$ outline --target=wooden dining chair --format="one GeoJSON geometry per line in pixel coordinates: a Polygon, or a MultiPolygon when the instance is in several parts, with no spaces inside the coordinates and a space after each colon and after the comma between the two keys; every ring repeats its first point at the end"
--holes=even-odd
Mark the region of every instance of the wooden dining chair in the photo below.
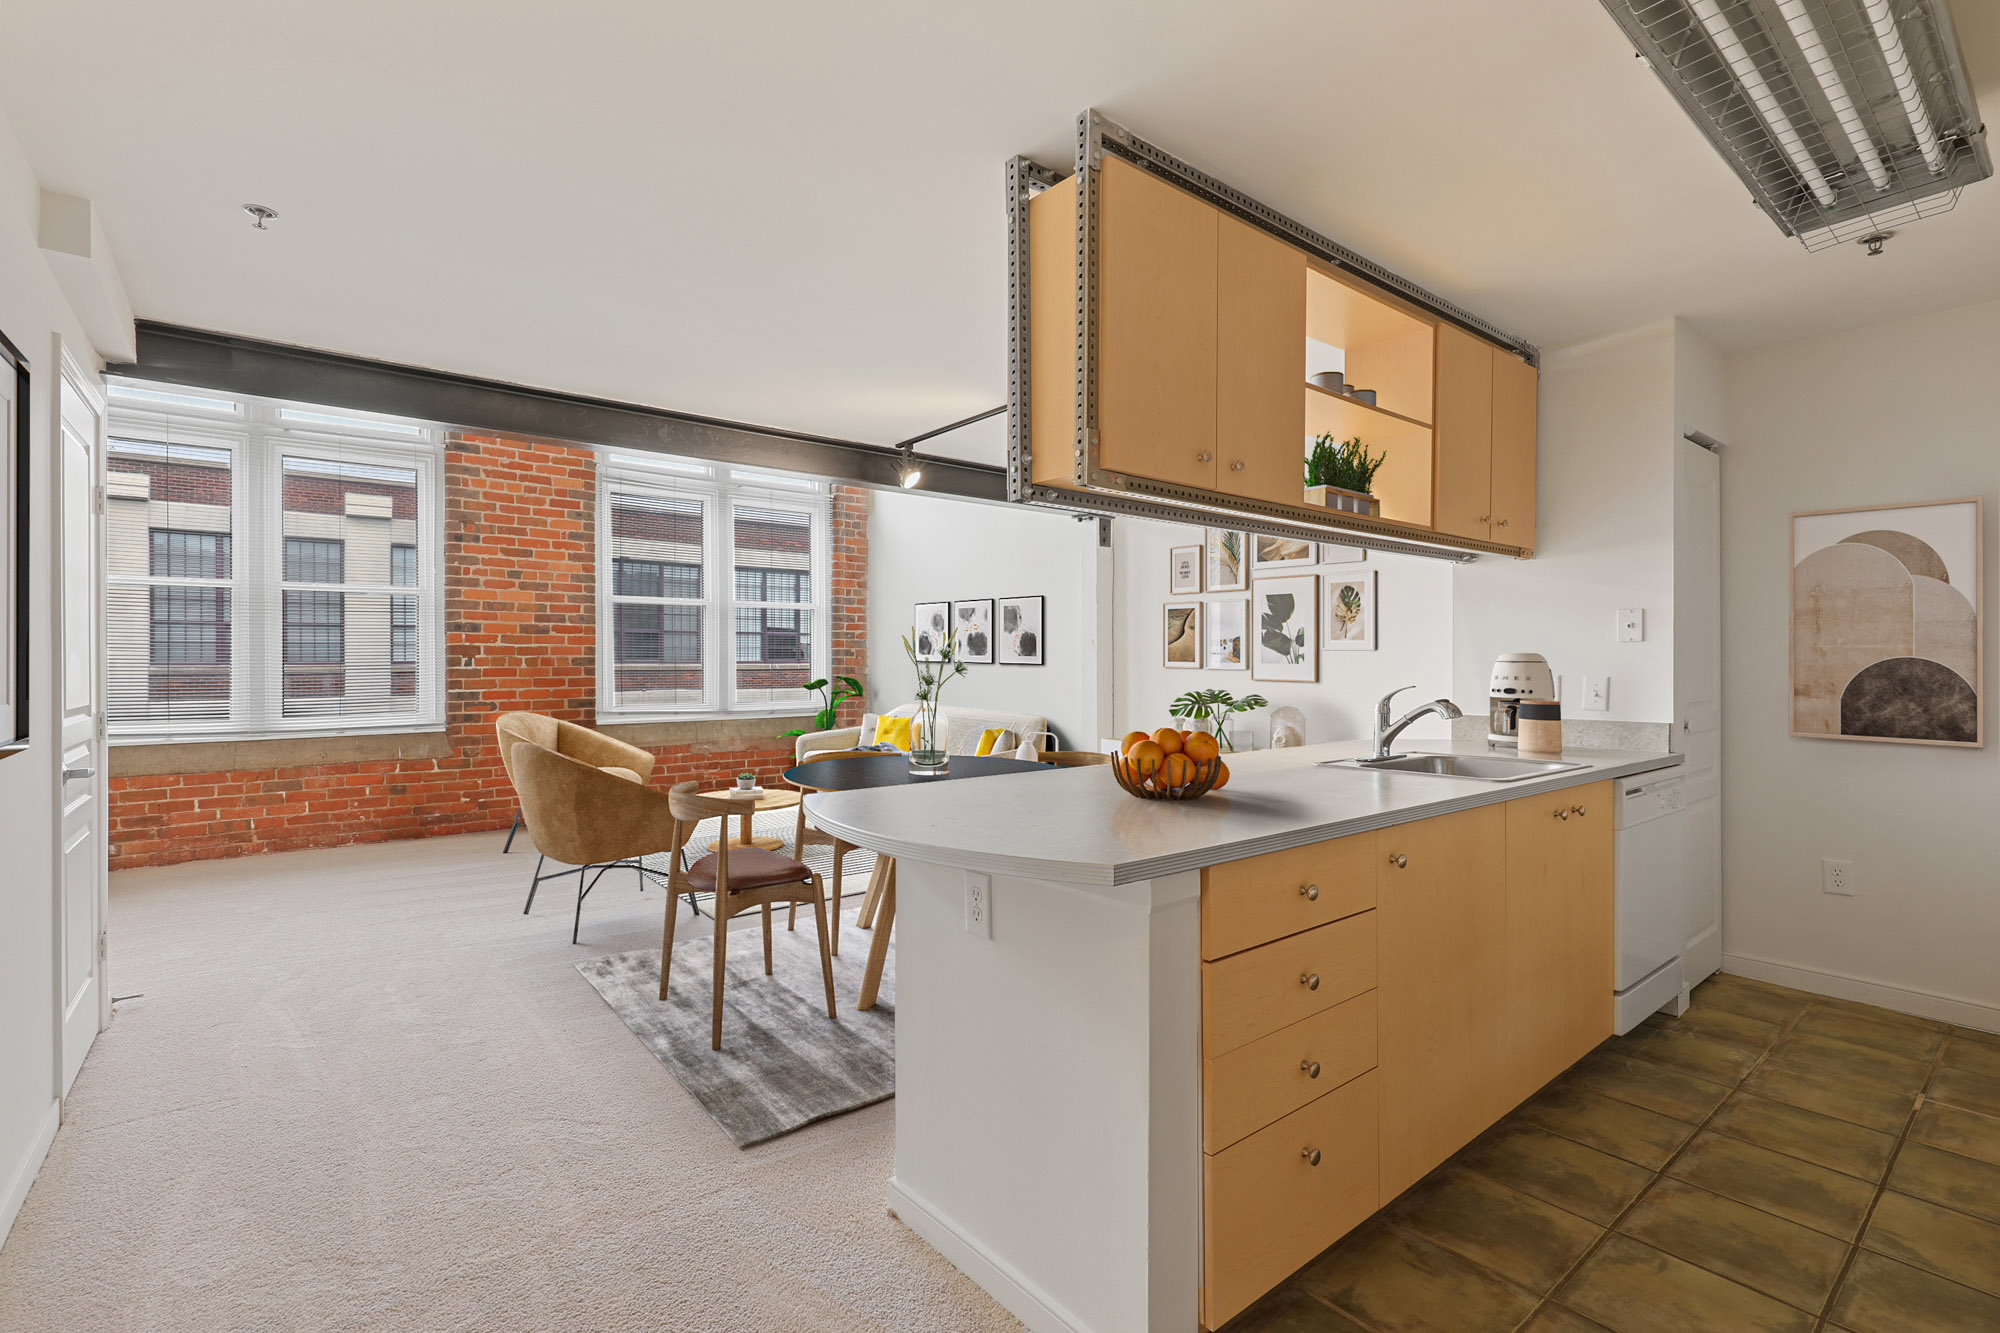
{"type": "Polygon", "coordinates": [[[721,1050],[727,924],[733,916],[761,908],[766,976],[773,972],[771,907],[776,904],[810,902],[814,911],[828,1016],[836,1020],[831,960],[820,876],[796,858],[751,847],[731,847],[727,835],[727,819],[741,814],[741,806],[728,798],[701,796],[698,783],[686,782],[674,786],[666,793],[675,825],[670,890],[663,934],[659,998],[667,999],[678,899],[686,892],[711,892],[714,933],[712,1050],[721,1050]],[[715,816],[722,819],[722,835],[711,852],[683,869],[683,851],[701,821],[715,816]]]}
{"type": "Polygon", "coordinates": [[[1046,750],[1039,755],[1039,761],[1053,766],[1070,767],[1080,767],[1106,765],[1111,764],[1111,755],[1102,752],[1046,750]]]}
{"type": "MultiPolygon", "coordinates": [[[[805,803],[802,799],[798,808],[794,847],[794,854],[802,861],[805,847],[812,845],[826,845],[832,848],[832,953],[838,955],[844,857],[855,847],[832,835],[810,826],[806,818],[805,803]]],[[[878,750],[845,750],[814,752],[799,760],[797,768],[828,760],[854,758],[883,758],[878,750]]],[[[788,913],[787,929],[794,928],[796,905],[788,913]]],[[[812,790],[809,784],[801,784],[806,791],[812,790]]]]}

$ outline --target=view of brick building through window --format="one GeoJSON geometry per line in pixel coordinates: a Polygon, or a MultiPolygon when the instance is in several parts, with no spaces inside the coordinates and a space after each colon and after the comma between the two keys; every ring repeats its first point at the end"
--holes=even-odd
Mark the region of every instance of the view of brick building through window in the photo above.
{"type": "MultiPolygon", "coordinates": [[[[598,719],[598,453],[454,431],[443,440],[443,732],[113,746],[110,817],[112,868],[506,827],[516,811],[492,731],[496,714],[521,708],[605,728],[659,755],[654,782],[727,778],[746,768],[769,780],[789,764],[793,744],[777,734],[810,718],[812,547],[805,513],[787,503],[727,505],[734,700],[798,705],[772,714],[614,725],[598,719]]],[[[376,673],[369,693],[383,705],[415,694],[420,614],[416,595],[373,590],[419,586],[422,505],[415,479],[289,466],[283,479],[280,642],[286,716],[356,694],[358,671],[376,673]]],[[[143,697],[158,718],[227,715],[233,615],[225,582],[245,547],[231,529],[229,453],[179,445],[148,455],[112,444],[110,498],[147,499],[133,558],[112,538],[106,611],[115,620],[117,598],[140,597],[146,631],[143,690],[112,690],[114,709],[143,697]]],[[[658,503],[612,507],[615,540],[610,565],[616,691],[682,698],[702,688],[703,603],[724,590],[704,580],[700,524],[722,516],[662,510],[658,503]]],[[[831,670],[864,677],[868,492],[833,486],[825,522],[831,670]]]]}

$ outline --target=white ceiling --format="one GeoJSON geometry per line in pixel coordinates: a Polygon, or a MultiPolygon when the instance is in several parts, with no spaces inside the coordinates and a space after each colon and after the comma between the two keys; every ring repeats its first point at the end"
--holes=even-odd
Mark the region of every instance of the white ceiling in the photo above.
{"type": "MultiPolygon", "coordinates": [[[[2000,296],[2000,184],[1981,183],[1948,215],[1914,224],[1875,260],[1851,246],[1815,256],[1776,231],[1592,0],[1306,0],[1218,5],[1209,0],[1009,0],[1005,3],[476,3],[472,0],[364,0],[279,6],[267,0],[9,0],[0,19],[0,103],[44,186],[94,200],[140,316],[741,420],[887,444],[1005,400],[1005,270],[1002,162],[1015,152],[1068,168],[1076,113],[1090,107],[1506,328],[1551,348],[1677,313],[1729,350],[2000,296]],[[281,211],[269,234],[249,229],[246,201],[281,211]]],[[[2000,4],[1958,0],[1954,12],[1979,98],[2000,112],[2000,4]]],[[[999,460],[999,421],[924,447],[999,460]]]]}

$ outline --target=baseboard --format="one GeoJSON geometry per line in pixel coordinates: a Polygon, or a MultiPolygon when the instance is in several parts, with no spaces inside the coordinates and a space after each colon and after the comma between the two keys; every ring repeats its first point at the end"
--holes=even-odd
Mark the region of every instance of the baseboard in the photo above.
{"type": "Polygon", "coordinates": [[[983,1289],[1034,1333],[1093,1333],[1089,1326],[1005,1263],[985,1253],[951,1221],[892,1177],[887,1185],[889,1211],[983,1289]]]}
{"type": "Polygon", "coordinates": [[[1722,971],[1827,996],[1854,1001],[1927,1018],[1991,1032],[2000,1032],[2000,1006],[1929,993],[1732,953],[1723,954],[1722,971]]]}
{"type": "Polygon", "coordinates": [[[4,1195],[0,1195],[0,1246],[4,1243],[34,1181],[60,1125],[61,1102],[52,1100],[27,1149],[8,1180],[4,1195]]]}

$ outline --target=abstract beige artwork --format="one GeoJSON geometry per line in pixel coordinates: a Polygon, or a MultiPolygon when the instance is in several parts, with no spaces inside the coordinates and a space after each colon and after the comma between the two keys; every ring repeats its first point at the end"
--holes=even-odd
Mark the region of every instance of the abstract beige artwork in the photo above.
{"type": "Polygon", "coordinates": [[[1981,499],[1972,498],[1903,506],[1801,513],[1792,516],[1791,645],[1791,732],[1796,736],[1967,746],[1983,744],[1981,597],[1983,516],[1981,499]]]}

